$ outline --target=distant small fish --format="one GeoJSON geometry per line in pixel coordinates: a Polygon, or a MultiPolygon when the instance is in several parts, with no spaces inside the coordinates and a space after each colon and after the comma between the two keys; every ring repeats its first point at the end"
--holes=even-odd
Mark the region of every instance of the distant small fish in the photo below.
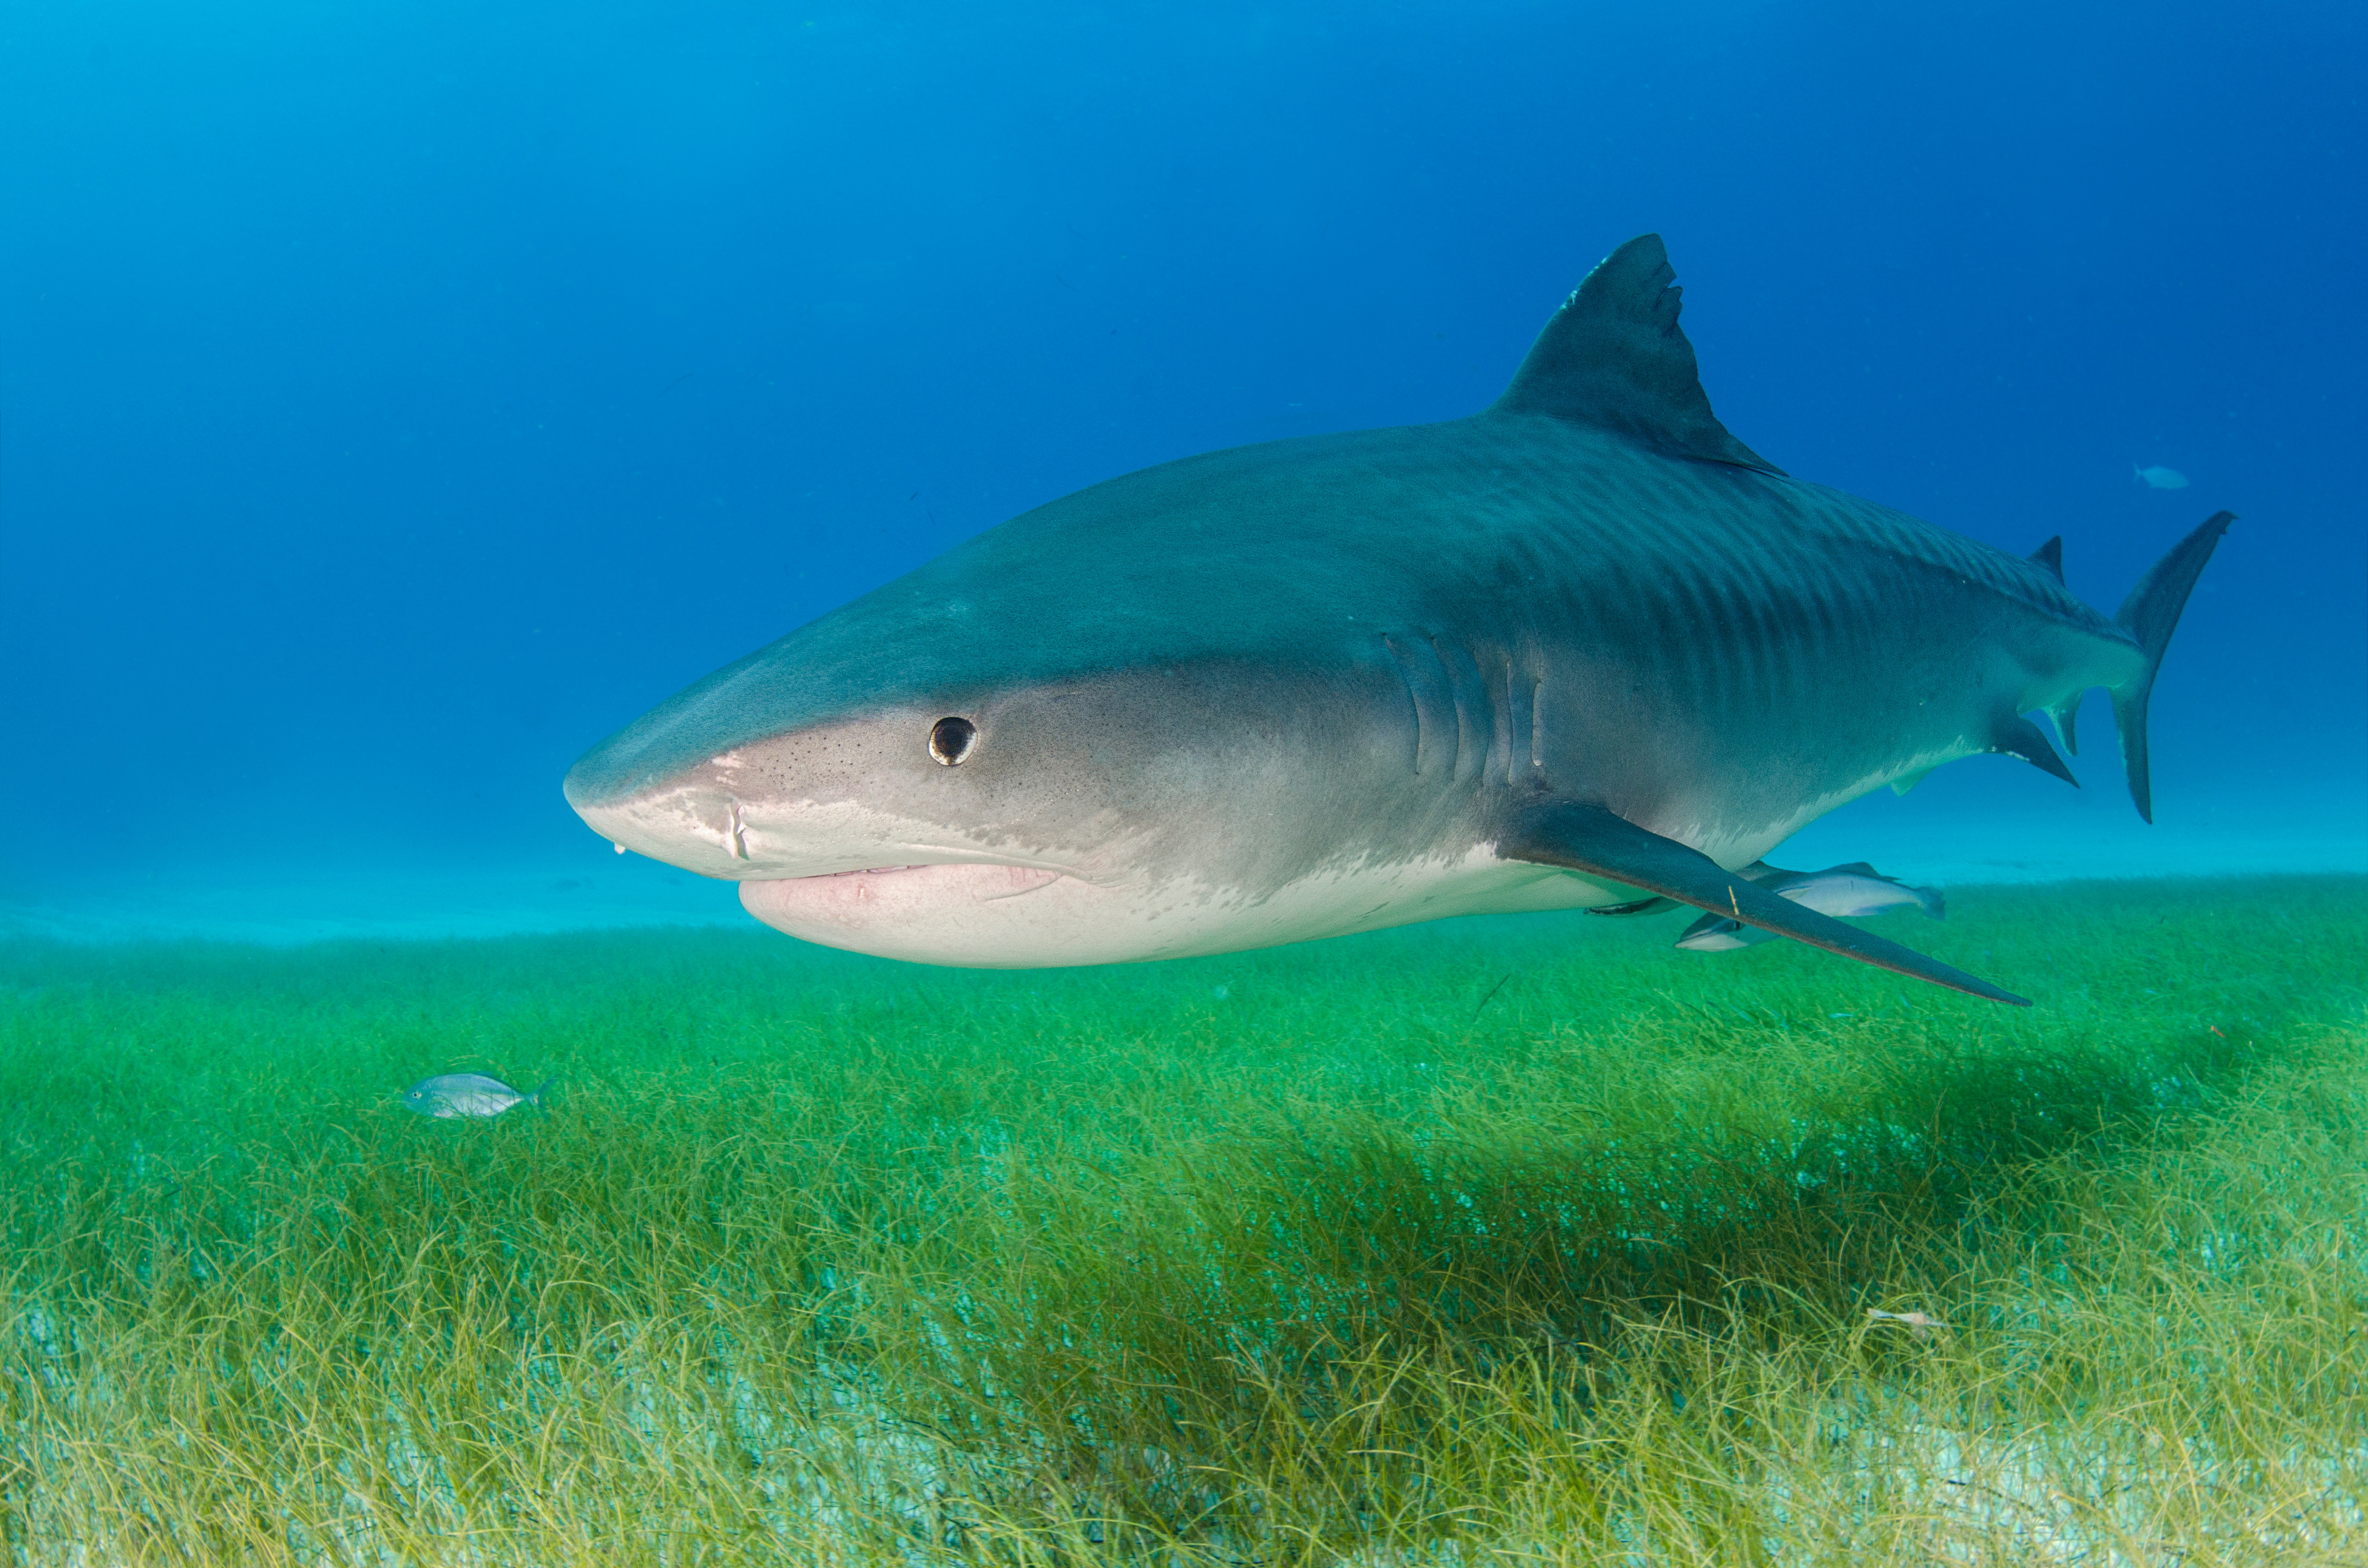
{"type": "MultiPolygon", "coordinates": [[[[1914,903],[1930,917],[1942,918],[1946,911],[1942,893],[1883,877],[1865,862],[1845,863],[1818,872],[1793,872],[1756,865],[1743,873],[1766,889],[1823,915],[1845,917],[1861,917],[1914,903]]],[[[1775,934],[1726,916],[1706,914],[1689,926],[1674,945],[1690,951],[1728,951],[1771,939],[1775,934]]]]}
{"type": "Polygon", "coordinates": [[[2190,482],[2187,476],[2179,472],[2164,466],[2139,467],[2133,463],[2134,477],[2153,488],[2160,490],[2182,490],[2189,487],[2190,482]]]}
{"type": "Polygon", "coordinates": [[[1911,1328],[1918,1337],[1927,1337],[1933,1329],[1948,1330],[1952,1325],[1921,1312],[1896,1312],[1869,1308],[1866,1314],[1871,1321],[1889,1321],[1900,1323],[1911,1328]]]}
{"type": "Polygon", "coordinates": [[[435,1118],[470,1117],[482,1118],[497,1116],[522,1103],[541,1108],[542,1093],[551,1085],[548,1081],[529,1093],[522,1094],[494,1077],[473,1074],[451,1074],[429,1077],[409,1087],[401,1098],[404,1108],[416,1113],[435,1118]]]}

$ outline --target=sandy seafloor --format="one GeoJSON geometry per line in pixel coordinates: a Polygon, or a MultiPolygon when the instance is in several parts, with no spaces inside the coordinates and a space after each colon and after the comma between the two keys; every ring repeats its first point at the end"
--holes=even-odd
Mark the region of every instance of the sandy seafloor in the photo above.
{"type": "MultiPolygon", "coordinates": [[[[748,925],[734,888],[611,849],[586,833],[580,853],[509,865],[400,862],[356,867],[242,865],[232,861],[167,863],[146,874],[111,875],[83,885],[54,877],[0,881],[0,936],[91,941],[201,939],[279,945],[338,939],[430,939],[643,926],[748,925]]],[[[2347,779],[2297,787],[2273,795],[2227,796],[2158,784],[2155,825],[2136,817],[2113,769],[2091,766],[2089,784],[2076,793],[2043,778],[2016,778],[2002,760],[1978,759],[1899,799],[1882,790],[1814,822],[1769,858],[1793,869],[1866,859],[1885,874],[1940,888],[1995,883],[2368,871],[2368,789],[2347,779]]]]}

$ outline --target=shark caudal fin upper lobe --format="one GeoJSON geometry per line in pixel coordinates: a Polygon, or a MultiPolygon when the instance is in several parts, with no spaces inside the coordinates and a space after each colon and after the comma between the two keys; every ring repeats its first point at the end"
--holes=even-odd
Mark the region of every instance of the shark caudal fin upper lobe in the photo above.
{"type": "Polygon", "coordinates": [[[2146,660],[2139,675],[2110,692],[2132,798],[2142,818],[2151,824],[2150,773],[2147,746],[2147,703],[2162,656],[2194,585],[2236,515],[2224,511],[2214,515],[2174,546],[2138,581],[2115,615],[2115,622],[2136,641],[2146,660]]]}

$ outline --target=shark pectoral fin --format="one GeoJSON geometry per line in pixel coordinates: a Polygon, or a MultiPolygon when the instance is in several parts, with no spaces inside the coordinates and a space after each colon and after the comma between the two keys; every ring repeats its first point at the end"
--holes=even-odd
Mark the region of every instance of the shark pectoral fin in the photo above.
{"type": "Polygon", "coordinates": [[[2018,757],[2077,788],[2079,782],[2039,728],[2018,713],[1999,719],[1994,730],[1989,751],[2018,757]]]}
{"type": "Polygon", "coordinates": [[[1896,944],[1815,912],[1725,870],[1700,851],[1642,828],[1600,805],[1555,801],[1534,809],[1512,824],[1496,845],[1500,858],[1569,869],[1649,892],[1870,964],[1988,999],[2026,1006],[2028,1000],[1896,944]]]}

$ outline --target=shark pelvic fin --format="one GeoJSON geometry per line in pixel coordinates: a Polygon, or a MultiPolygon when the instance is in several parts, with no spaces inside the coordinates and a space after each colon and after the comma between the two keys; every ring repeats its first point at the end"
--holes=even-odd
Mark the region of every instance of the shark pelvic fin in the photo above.
{"type": "Polygon", "coordinates": [[[2078,781],[2039,728],[2017,713],[2002,719],[1996,728],[1988,749],[1995,753],[2019,757],[2078,789],[2078,781]]]}
{"type": "Polygon", "coordinates": [[[1638,826],[1601,805],[1557,800],[1531,809],[1509,825],[1496,846],[1500,858],[1560,867],[1654,893],[1873,965],[1988,999],[2026,1006],[2029,1001],[1973,976],[1770,892],[1738,872],[1730,873],[1696,849],[1638,826]]]}
{"type": "Polygon", "coordinates": [[[2062,562],[2062,539],[2060,535],[2051,538],[2032,551],[2027,559],[2048,572],[2059,585],[2065,582],[2062,562]]]}
{"type": "Polygon", "coordinates": [[[2114,621],[2135,639],[2146,659],[2140,675],[2110,693],[2132,797],[2142,818],[2151,824],[2150,777],[2146,740],[2147,703],[2162,657],[2194,584],[2236,515],[2224,511],[2214,514],[2179,542],[2141,578],[2117,611],[2114,621]]]}
{"type": "Polygon", "coordinates": [[[1628,241],[1597,265],[1545,325],[1508,389],[1490,412],[1547,415],[1611,431],[1664,453],[1783,474],[1731,436],[1715,417],[1700,382],[1695,351],[1679,325],[1680,293],[1660,236],[1649,233],[1628,241]]]}
{"type": "Polygon", "coordinates": [[[1892,781],[1890,787],[1895,795],[1903,797],[1914,789],[1933,771],[1934,767],[1926,767],[1903,776],[1892,781]]]}

